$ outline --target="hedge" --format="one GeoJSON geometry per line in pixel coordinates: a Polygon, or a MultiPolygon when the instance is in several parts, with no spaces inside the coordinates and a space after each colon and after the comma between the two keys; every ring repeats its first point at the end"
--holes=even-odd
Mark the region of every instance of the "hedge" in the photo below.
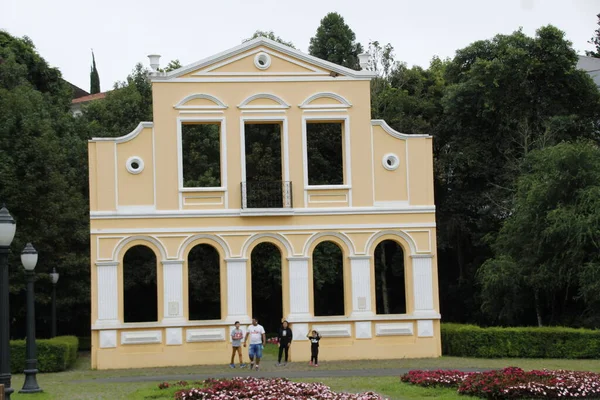
{"type": "MultiPolygon", "coordinates": [[[[74,336],[62,336],[49,339],[36,339],[37,349],[37,364],[39,372],[57,372],[66,370],[74,364],[77,358],[78,352],[78,339],[74,336]]],[[[22,372],[25,368],[26,352],[26,340],[14,340],[10,342],[11,360],[11,370],[13,374],[22,372]]]]}
{"type": "Polygon", "coordinates": [[[579,329],[560,327],[526,327],[508,328],[498,327],[482,328],[478,326],[446,323],[441,325],[442,354],[448,356],[494,358],[508,357],[531,358],[600,359],[600,330],[579,329]]]}

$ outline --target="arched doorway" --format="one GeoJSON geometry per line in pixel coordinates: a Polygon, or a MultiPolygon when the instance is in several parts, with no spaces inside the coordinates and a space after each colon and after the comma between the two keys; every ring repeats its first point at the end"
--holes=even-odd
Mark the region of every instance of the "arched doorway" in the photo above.
{"type": "Polygon", "coordinates": [[[154,322],[158,320],[157,281],[157,261],[155,253],[149,247],[142,245],[136,245],[127,250],[123,258],[123,282],[124,322],[128,323],[137,322],[154,322]]]}
{"type": "Polygon", "coordinates": [[[220,256],[217,250],[213,246],[206,244],[200,244],[193,247],[189,252],[187,261],[188,279],[188,320],[210,320],[221,319],[221,294],[220,271],[220,256]]]}
{"type": "Polygon", "coordinates": [[[343,269],[344,259],[342,249],[335,243],[331,241],[325,241],[318,244],[315,248],[312,255],[313,282],[314,316],[337,316],[345,314],[343,269]]]}
{"type": "Polygon", "coordinates": [[[278,247],[272,243],[264,242],[255,246],[251,253],[252,310],[252,317],[256,317],[267,333],[277,332],[280,326],[283,315],[282,288],[282,255],[278,247]]]}
{"type": "Polygon", "coordinates": [[[405,278],[404,253],[401,245],[395,241],[391,240],[384,240],[376,246],[374,253],[376,293],[376,314],[406,314],[406,293],[405,278]]]}

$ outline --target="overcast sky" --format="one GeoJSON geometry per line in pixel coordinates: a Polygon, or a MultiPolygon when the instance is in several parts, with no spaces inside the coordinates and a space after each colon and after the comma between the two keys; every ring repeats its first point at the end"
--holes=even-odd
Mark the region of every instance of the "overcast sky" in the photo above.
{"type": "Polygon", "coordinates": [[[308,51],[309,39],[314,35],[322,16],[331,11],[338,11],[357,35],[357,40],[366,45],[371,40],[393,44],[396,58],[411,65],[427,66],[432,56],[451,57],[455,51],[477,40],[490,38],[498,33],[510,33],[521,27],[532,36],[541,25],[552,24],[564,31],[579,53],[592,48],[587,42],[594,33],[600,8],[600,0],[344,0],[305,0],[301,1],[229,0],[204,1],[128,0],[0,0],[0,28],[16,36],[30,36],[42,57],[61,70],[65,79],[89,91],[90,49],[94,49],[102,90],[109,90],[115,81],[124,79],[138,61],[148,65],[146,55],[153,53],[161,54],[163,67],[170,59],[178,59],[185,65],[235,46],[258,29],[271,30],[304,52],[308,51]]]}

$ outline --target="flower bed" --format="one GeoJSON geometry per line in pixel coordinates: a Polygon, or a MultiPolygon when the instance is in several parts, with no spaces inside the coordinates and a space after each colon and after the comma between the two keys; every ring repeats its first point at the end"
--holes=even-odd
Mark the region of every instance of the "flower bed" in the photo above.
{"type": "Polygon", "coordinates": [[[267,339],[267,343],[270,344],[278,344],[279,342],[278,338],[277,337],[274,337],[267,339]]]}
{"type": "MultiPolygon", "coordinates": [[[[246,399],[277,400],[310,399],[318,400],[322,399],[343,400],[384,400],[381,396],[371,392],[359,394],[335,393],[329,387],[319,383],[296,383],[283,378],[271,379],[249,378],[216,379],[209,379],[192,387],[180,390],[175,393],[175,400],[223,400],[246,399]]],[[[163,383],[158,388],[166,388],[170,386],[163,383]]]]}
{"type": "Polygon", "coordinates": [[[555,371],[545,370],[535,370],[526,372],[519,368],[511,367],[500,370],[477,373],[472,373],[456,371],[411,371],[401,377],[401,381],[427,387],[437,386],[442,387],[456,387],[459,394],[468,395],[491,399],[528,398],[600,398],[600,374],[588,372],[559,370],[555,371]]]}

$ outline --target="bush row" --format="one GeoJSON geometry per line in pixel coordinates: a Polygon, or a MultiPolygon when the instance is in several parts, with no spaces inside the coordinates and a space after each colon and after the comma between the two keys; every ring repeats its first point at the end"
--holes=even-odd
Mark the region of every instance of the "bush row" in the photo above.
{"type": "Polygon", "coordinates": [[[483,328],[477,326],[447,323],[441,325],[442,354],[448,356],[494,358],[508,357],[531,358],[553,358],[586,359],[600,358],[600,330],[592,330],[557,327],[530,327],[508,328],[497,327],[483,328]]]}
{"type": "MultiPolygon", "coordinates": [[[[66,370],[74,364],[77,358],[78,352],[78,339],[74,336],[61,336],[50,339],[40,339],[36,340],[37,348],[37,364],[39,372],[57,372],[66,370]]],[[[11,369],[12,373],[20,373],[25,369],[26,353],[26,340],[14,340],[10,342],[11,360],[11,369]]]]}

